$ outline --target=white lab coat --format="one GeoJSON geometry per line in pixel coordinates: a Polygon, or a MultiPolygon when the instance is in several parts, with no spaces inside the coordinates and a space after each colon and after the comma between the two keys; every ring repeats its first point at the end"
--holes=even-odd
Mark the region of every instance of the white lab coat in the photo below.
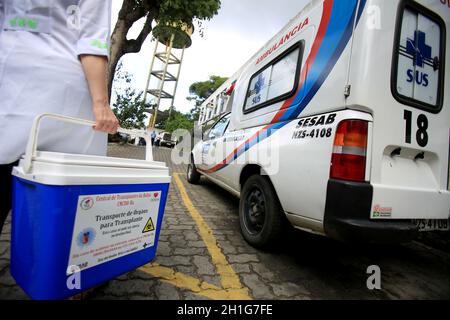
{"type": "MultiPolygon", "coordinates": [[[[80,54],[108,55],[110,28],[111,0],[0,0],[0,165],[15,162],[24,153],[32,122],[36,115],[49,112],[93,120],[92,104],[86,80],[79,58],[80,54]]],[[[51,120],[44,120],[41,127],[38,150],[101,155],[106,154],[107,134],[93,131],[90,127],[62,123],[51,120]]]]}

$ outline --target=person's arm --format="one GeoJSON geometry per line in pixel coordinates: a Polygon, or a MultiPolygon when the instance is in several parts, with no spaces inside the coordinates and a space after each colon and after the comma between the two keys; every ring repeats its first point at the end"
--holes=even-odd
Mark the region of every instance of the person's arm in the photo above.
{"type": "Polygon", "coordinates": [[[111,133],[115,133],[118,127],[118,122],[108,103],[109,100],[107,88],[107,68],[109,51],[111,15],[111,0],[105,0],[101,1],[93,0],[78,0],[80,21],[79,36],[76,47],[77,54],[81,62],[93,102],[93,111],[96,122],[94,129],[111,133]]]}
{"type": "Polygon", "coordinates": [[[108,101],[107,78],[107,66],[108,62],[107,57],[103,56],[89,55],[80,55],[80,59],[87,81],[92,99],[93,106],[93,111],[96,123],[93,129],[110,133],[115,133],[119,126],[119,122],[110,107],[108,101]]]}

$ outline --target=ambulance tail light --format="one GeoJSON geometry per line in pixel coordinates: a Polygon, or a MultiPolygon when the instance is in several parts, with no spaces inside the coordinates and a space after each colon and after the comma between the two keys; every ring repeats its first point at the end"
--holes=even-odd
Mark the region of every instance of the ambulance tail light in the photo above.
{"type": "Polygon", "coordinates": [[[333,147],[333,151],[331,163],[330,178],[334,179],[358,182],[364,182],[365,180],[367,146],[368,130],[368,122],[361,120],[344,120],[338,126],[333,147]]]}

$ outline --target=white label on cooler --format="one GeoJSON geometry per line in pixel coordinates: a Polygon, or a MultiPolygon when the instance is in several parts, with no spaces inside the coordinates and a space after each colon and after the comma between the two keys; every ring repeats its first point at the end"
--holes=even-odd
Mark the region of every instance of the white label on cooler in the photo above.
{"type": "Polygon", "coordinates": [[[162,191],[156,191],[143,192],[93,195],[79,195],[68,266],[78,266],[81,271],[150,247],[154,245],[158,212],[162,191]]]}

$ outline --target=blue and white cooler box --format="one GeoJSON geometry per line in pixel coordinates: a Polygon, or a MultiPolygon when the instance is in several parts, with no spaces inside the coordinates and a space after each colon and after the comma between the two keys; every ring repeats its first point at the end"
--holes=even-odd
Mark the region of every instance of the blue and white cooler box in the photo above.
{"type": "Polygon", "coordinates": [[[147,141],[146,160],[138,160],[36,151],[37,136],[41,119],[45,117],[81,124],[92,125],[92,122],[50,114],[46,114],[37,118],[32,128],[26,154],[13,170],[13,202],[11,256],[11,274],[22,289],[33,299],[64,299],[146,264],[154,259],[170,182],[169,170],[164,163],[152,161],[151,145],[145,133],[122,129],[118,132],[145,137],[147,141]]]}

